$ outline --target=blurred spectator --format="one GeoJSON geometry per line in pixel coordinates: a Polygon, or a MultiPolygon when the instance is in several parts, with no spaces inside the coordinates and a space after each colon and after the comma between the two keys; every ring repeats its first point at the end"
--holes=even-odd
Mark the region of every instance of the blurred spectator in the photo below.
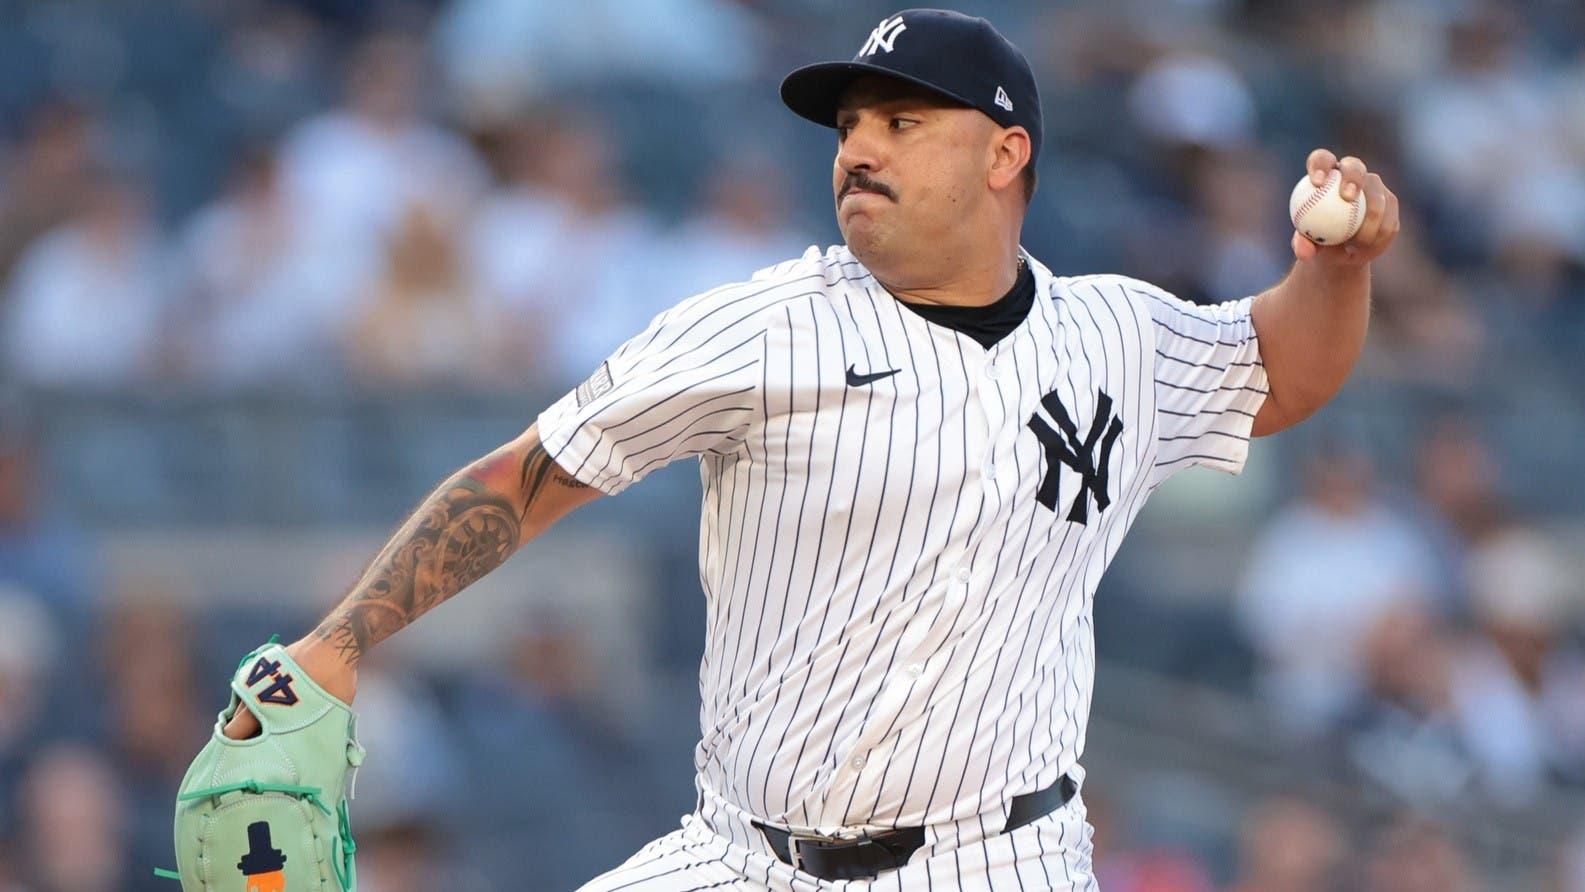
{"type": "Polygon", "coordinates": [[[95,119],[86,109],[64,101],[48,101],[31,114],[25,125],[23,139],[12,158],[0,157],[0,200],[0,283],[8,279],[19,256],[35,238],[72,218],[88,198],[91,184],[87,175],[93,162],[95,119]]]}
{"type": "Polygon", "coordinates": [[[1447,272],[1432,255],[1424,220],[1413,206],[1406,207],[1400,201],[1401,229],[1390,252],[1372,264],[1372,313],[1370,334],[1358,374],[1451,391],[1468,389],[1481,369],[1480,361],[1486,337],[1481,321],[1471,306],[1467,287],[1447,272]]]}
{"type": "Polygon", "coordinates": [[[469,883],[457,865],[443,858],[441,841],[437,837],[433,822],[415,816],[397,823],[381,824],[369,830],[360,829],[357,838],[358,888],[364,892],[430,892],[440,888],[463,890],[477,888],[477,883],[469,883]]]}
{"type": "Polygon", "coordinates": [[[1097,883],[1108,892],[1209,892],[1213,887],[1204,865],[1187,848],[1139,845],[1131,836],[1127,818],[1102,790],[1086,790],[1084,798],[1088,821],[1094,829],[1092,861],[1097,883]]]}
{"type": "Polygon", "coordinates": [[[185,369],[195,382],[221,388],[331,378],[340,371],[341,338],[359,304],[351,297],[363,286],[364,269],[328,244],[317,244],[300,223],[304,213],[283,190],[274,151],[260,146],[244,153],[226,193],[193,216],[180,243],[189,274],[178,331],[185,369]]]}
{"type": "Polygon", "coordinates": [[[386,34],[368,38],[355,49],[348,65],[345,105],[299,124],[287,137],[281,151],[282,175],[298,227],[305,232],[311,243],[340,254],[347,263],[378,264],[384,240],[396,231],[414,204],[452,223],[460,219],[487,185],[487,172],[466,141],[425,118],[422,86],[427,82],[425,48],[411,38],[386,34]]]}
{"type": "Polygon", "coordinates": [[[238,23],[224,34],[224,42],[209,77],[218,96],[249,134],[276,133],[313,111],[322,99],[329,72],[329,48],[324,26],[307,10],[287,2],[243,5],[238,23]]]}
{"type": "Polygon", "coordinates": [[[497,829],[510,828],[510,836],[493,840],[495,849],[483,857],[545,866],[540,881],[548,888],[573,888],[610,866],[598,852],[567,852],[558,840],[567,836],[597,838],[642,837],[643,829],[633,828],[633,804],[644,799],[646,791],[616,777],[611,766],[633,763],[638,754],[628,752],[611,729],[595,722],[589,704],[598,683],[597,667],[583,634],[567,618],[542,614],[532,619],[504,665],[469,678],[459,698],[459,719],[466,738],[477,794],[470,802],[476,814],[497,829]],[[504,777],[493,767],[510,760],[522,769],[504,777]]]}
{"type": "Polygon", "coordinates": [[[1578,163],[1559,162],[1558,166],[1517,170],[1496,196],[1493,212],[1494,241],[1501,267],[1518,285],[1510,300],[1521,309],[1548,310],[1551,303],[1565,300],[1570,288],[1577,283],[1579,269],[1585,262],[1585,174],[1578,169],[1578,163]]]}
{"type": "Polygon", "coordinates": [[[1129,108],[1137,128],[1166,147],[1195,147],[1230,150],[1246,146],[1254,135],[1256,112],[1253,95],[1243,75],[1225,61],[1209,55],[1175,52],[1158,57],[1142,72],[1130,90],[1129,108]]]}
{"type": "MultiPolygon", "coordinates": [[[[206,739],[206,718],[198,703],[193,631],[186,615],[171,599],[173,580],[145,578],[124,581],[119,587],[116,605],[105,615],[100,640],[98,675],[80,686],[98,694],[76,705],[81,710],[102,709],[108,718],[107,753],[123,782],[124,803],[130,820],[125,836],[134,864],[165,865],[171,856],[170,821],[173,791],[177,789],[189,763],[206,739]]],[[[217,684],[207,704],[217,712],[224,701],[223,688],[217,684]]]]}
{"type": "Polygon", "coordinates": [[[1320,732],[1337,719],[1362,686],[1363,644],[1378,620],[1396,608],[1428,603],[1438,594],[1428,546],[1415,528],[1376,496],[1372,463],[1357,447],[1333,442],[1314,450],[1305,464],[1303,497],[1268,520],[1257,536],[1238,588],[1237,617],[1262,662],[1260,687],[1268,705],[1290,730],[1303,734],[1320,732]]]}
{"type": "Polygon", "coordinates": [[[1471,556],[1469,566],[1473,611],[1483,634],[1465,658],[1466,683],[1473,689],[1461,717],[1466,724],[1490,727],[1488,738],[1498,747],[1488,758],[1505,772],[1493,778],[1499,788],[1523,788],[1522,780],[1529,780],[1532,794],[1538,789],[1545,771],[1578,783],[1585,780],[1585,657],[1568,634],[1580,619],[1585,592],[1579,579],[1571,577],[1554,544],[1537,530],[1516,526],[1482,540],[1471,556]],[[1533,777],[1506,777],[1525,771],[1533,777]]]}
{"type": "Polygon", "coordinates": [[[4,814],[4,804],[11,801],[21,771],[23,757],[38,741],[44,706],[48,703],[52,677],[58,654],[59,636],[56,623],[30,593],[0,583],[0,815],[4,814]]]}
{"type": "Polygon", "coordinates": [[[1553,863],[1549,865],[1550,883],[1547,888],[1551,892],[1585,892],[1585,830],[1576,828],[1559,846],[1553,863]]]}
{"type": "Polygon", "coordinates": [[[1449,594],[1452,603],[1462,608],[1468,601],[1467,557],[1471,546],[1499,528],[1506,510],[1500,487],[1498,460],[1468,417],[1446,416],[1429,424],[1412,450],[1419,509],[1415,518],[1432,548],[1439,586],[1449,594]]]}
{"type": "Polygon", "coordinates": [[[8,287],[5,349],[7,364],[20,380],[39,386],[102,389],[148,384],[163,370],[160,349],[167,299],[167,259],[150,213],[149,198],[140,183],[105,171],[90,184],[88,204],[78,216],[40,238],[21,256],[8,287]]]}
{"type": "MultiPolygon", "coordinates": [[[[1515,667],[1506,663],[1500,647],[1481,635],[1457,635],[1427,609],[1402,608],[1380,619],[1366,643],[1367,693],[1352,721],[1348,749],[1355,768],[1402,798],[1428,808],[1471,801],[1470,793],[1477,792],[1487,801],[1515,808],[1530,804],[1539,793],[1553,762],[1559,760],[1540,703],[1540,692],[1528,690],[1515,667]]],[[[1576,690],[1559,696],[1559,706],[1572,712],[1577,725],[1580,698],[1576,690]]],[[[1505,628],[1505,641],[1535,642],[1536,630],[1505,628]]],[[[1523,652],[1520,665],[1529,668],[1538,658],[1523,652]]],[[[1580,677],[1573,673],[1565,681],[1577,686],[1580,677]]]]}
{"type": "Polygon", "coordinates": [[[1294,259],[1283,235],[1282,209],[1285,193],[1269,156],[1252,148],[1205,152],[1193,167],[1193,193],[1198,216],[1193,229],[1202,244],[1195,253],[1197,292],[1216,302],[1260,293],[1285,276],[1294,259]]]}
{"type": "MultiPolygon", "coordinates": [[[[176,788],[195,750],[195,742],[204,740],[205,717],[198,707],[194,674],[197,664],[190,623],[180,608],[168,598],[171,583],[147,578],[122,584],[116,603],[104,617],[100,657],[102,681],[95,687],[105,695],[115,753],[128,775],[158,792],[162,807],[170,789],[176,788]],[[121,696],[135,688],[136,696],[121,696]]],[[[223,698],[214,696],[212,705],[218,710],[223,698]]]]}
{"type": "Polygon", "coordinates": [[[38,445],[16,420],[0,420],[0,582],[14,584],[46,604],[58,619],[72,619],[87,606],[91,558],[86,552],[79,532],[63,517],[59,506],[51,504],[47,497],[47,470],[39,463],[38,445]]]}
{"type": "Polygon", "coordinates": [[[1406,816],[1379,835],[1366,864],[1366,891],[1371,892],[1470,892],[1481,887],[1459,846],[1440,825],[1406,816]]]}
{"type": "Polygon", "coordinates": [[[1284,796],[1266,800],[1250,810],[1241,829],[1238,876],[1228,892],[1324,892],[1342,887],[1337,881],[1351,847],[1343,830],[1329,814],[1300,798],[1284,796]]]}
{"type": "Polygon", "coordinates": [[[60,743],[39,752],[24,779],[20,807],[21,833],[19,850],[25,886],[34,892],[128,892],[151,887],[153,883],[143,878],[150,871],[136,868],[128,860],[125,838],[128,822],[119,779],[104,758],[90,748],[60,743]]]}
{"type": "Polygon", "coordinates": [[[509,340],[507,368],[523,378],[534,374],[563,386],[582,379],[619,344],[640,332],[652,316],[683,297],[666,294],[653,275],[656,230],[651,219],[633,204],[616,162],[614,136],[599,122],[570,111],[545,110],[539,127],[516,130],[507,140],[508,189],[485,204],[470,235],[469,256],[495,316],[509,340]]]}
{"type": "Polygon", "coordinates": [[[1504,237],[1522,233],[1581,239],[1579,224],[1585,217],[1585,190],[1570,171],[1578,168],[1566,155],[1559,108],[1552,103],[1542,71],[1523,55],[1524,23],[1515,7],[1484,0],[1454,8],[1448,31],[1448,68],[1424,71],[1418,88],[1404,95],[1402,121],[1404,150],[1427,194],[1446,203],[1451,228],[1479,238],[1495,225],[1504,237]]]}
{"type": "Polygon", "coordinates": [[[1460,685],[1461,644],[1439,618],[1419,605],[1403,605],[1378,616],[1359,649],[1364,686],[1348,721],[1346,753],[1356,772],[1401,799],[1426,808],[1440,808],[1471,799],[1483,769],[1480,757],[1495,747],[1489,735],[1502,732],[1489,726],[1462,727],[1457,710],[1472,691],[1460,685]],[[1468,731],[1486,736],[1472,739],[1468,731]]]}
{"type": "Polygon", "coordinates": [[[481,299],[459,262],[456,237],[443,220],[418,205],[408,210],[388,246],[385,267],[369,299],[361,302],[365,314],[353,324],[349,337],[349,358],[355,375],[372,384],[401,387],[421,383],[475,384],[497,374],[501,339],[498,327],[487,316],[481,299]]]}
{"type": "Polygon", "coordinates": [[[462,768],[452,725],[446,721],[432,692],[410,671],[389,668],[389,655],[360,664],[357,697],[357,737],[370,754],[357,772],[357,792],[353,807],[360,828],[375,832],[430,821],[459,804],[453,797],[462,768]]]}
{"type": "Polygon", "coordinates": [[[12,842],[5,836],[0,834],[0,892],[29,892],[20,884],[12,842]]]}
{"type": "Polygon", "coordinates": [[[812,240],[791,222],[794,215],[787,199],[785,166],[767,157],[722,158],[708,168],[701,205],[678,228],[670,233],[656,255],[663,268],[657,278],[661,291],[679,300],[730,282],[747,280],[754,271],[800,256],[812,240]]]}
{"type": "Polygon", "coordinates": [[[454,0],[438,22],[435,36],[447,72],[476,115],[494,117],[519,110],[529,101],[577,86],[626,80],[705,87],[743,78],[755,70],[761,58],[758,22],[750,7],[720,0],[587,0],[572,4],[523,3],[512,0],[454,0]]]}
{"type": "MultiPolygon", "coordinates": [[[[1121,131],[1113,127],[1095,149],[1104,156],[1126,160],[1130,193],[1109,227],[1107,241],[1126,247],[1120,261],[1129,272],[1192,301],[1214,302],[1257,293],[1277,281],[1270,274],[1286,272],[1288,255],[1280,210],[1271,200],[1284,198],[1273,171],[1254,145],[1256,114],[1255,98],[1243,73],[1219,56],[1160,42],[1159,37],[1123,96],[1114,96],[1090,114],[1116,115],[1116,103],[1122,103],[1128,114],[1121,131]]],[[[1157,28],[1135,15],[1130,25],[1148,31],[1157,28]]]]}

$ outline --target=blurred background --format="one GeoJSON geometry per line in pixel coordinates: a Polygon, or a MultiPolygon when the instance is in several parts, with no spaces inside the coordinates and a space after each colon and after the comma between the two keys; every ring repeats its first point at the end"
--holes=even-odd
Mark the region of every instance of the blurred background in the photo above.
{"type": "MultiPolygon", "coordinates": [[[[233,662],[272,632],[298,636],[337,598],[405,512],[448,472],[514,435],[652,315],[686,296],[838,239],[829,196],[833,135],[784,111],[774,87],[795,64],[849,56],[890,7],[867,0],[550,0],[0,2],[0,891],[169,890],[171,795],[221,706],[233,662]]],[[[1049,133],[1023,244],[1059,274],[1122,271],[1202,302],[1245,296],[1274,283],[1290,263],[1285,199],[1313,146],[1362,156],[1403,199],[1404,233],[1376,269],[1376,314],[1365,359],[1339,401],[1304,427],[1259,444],[1242,479],[1191,471],[1156,495],[1102,584],[1095,607],[1100,665],[1086,760],[1098,873],[1107,892],[1585,889],[1585,8],[1579,3],[1458,0],[986,2],[952,4],[991,18],[1036,65],[1049,133]]],[[[679,466],[583,511],[367,661],[357,702],[369,758],[354,805],[364,890],[568,889],[623,860],[690,810],[704,603],[697,583],[697,471],[679,466]]]]}

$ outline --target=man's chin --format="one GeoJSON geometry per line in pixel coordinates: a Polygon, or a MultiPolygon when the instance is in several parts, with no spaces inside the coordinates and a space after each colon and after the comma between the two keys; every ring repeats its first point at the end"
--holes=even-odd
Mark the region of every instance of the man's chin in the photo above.
{"type": "Polygon", "coordinates": [[[839,219],[839,226],[846,244],[852,253],[862,261],[876,252],[881,241],[871,221],[863,218],[846,217],[839,219]]]}
{"type": "Polygon", "coordinates": [[[862,212],[838,213],[838,225],[848,245],[856,249],[861,245],[874,248],[884,241],[884,231],[872,215],[862,212]]]}

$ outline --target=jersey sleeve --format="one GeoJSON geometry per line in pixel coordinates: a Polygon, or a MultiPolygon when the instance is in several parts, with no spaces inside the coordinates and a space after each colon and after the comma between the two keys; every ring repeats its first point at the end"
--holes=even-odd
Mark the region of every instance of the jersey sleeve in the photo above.
{"type": "Polygon", "coordinates": [[[1269,390],[1252,316],[1253,297],[1207,306],[1194,305],[1149,284],[1135,282],[1129,286],[1147,306],[1155,335],[1154,366],[1158,439],[1153,478],[1156,484],[1182,469],[1200,465],[1233,474],[1240,473],[1246,460],[1253,421],[1269,390]]]}
{"type": "Polygon", "coordinates": [[[751,313],[711,293],[689,300],[658,316],[644,331],[621,346],[581,384],[542,412],[537,421],[540,438],[551,457],[573,477],[610,495],[617,494],[652,471],[678,459],[709,453],[726,454],[740,446],[750,428],[761,417],[765,327],[751,313]]]}

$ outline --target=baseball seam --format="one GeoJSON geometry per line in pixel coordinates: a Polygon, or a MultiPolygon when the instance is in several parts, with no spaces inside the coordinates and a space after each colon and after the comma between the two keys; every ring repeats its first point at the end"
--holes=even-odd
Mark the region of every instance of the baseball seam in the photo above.
{"type": "Polygon", "coordinates": [[[1296,223],[1300,222],[1308,211],[1314,208],[1314,206],[1326,196],[1333,186],[1333,177],[1337,177],[1340,183],[1340,174],[1334,171],[1320,187],[1313,188],[1311,194],[1300,207],[1294,218],[1296,223]]]}

